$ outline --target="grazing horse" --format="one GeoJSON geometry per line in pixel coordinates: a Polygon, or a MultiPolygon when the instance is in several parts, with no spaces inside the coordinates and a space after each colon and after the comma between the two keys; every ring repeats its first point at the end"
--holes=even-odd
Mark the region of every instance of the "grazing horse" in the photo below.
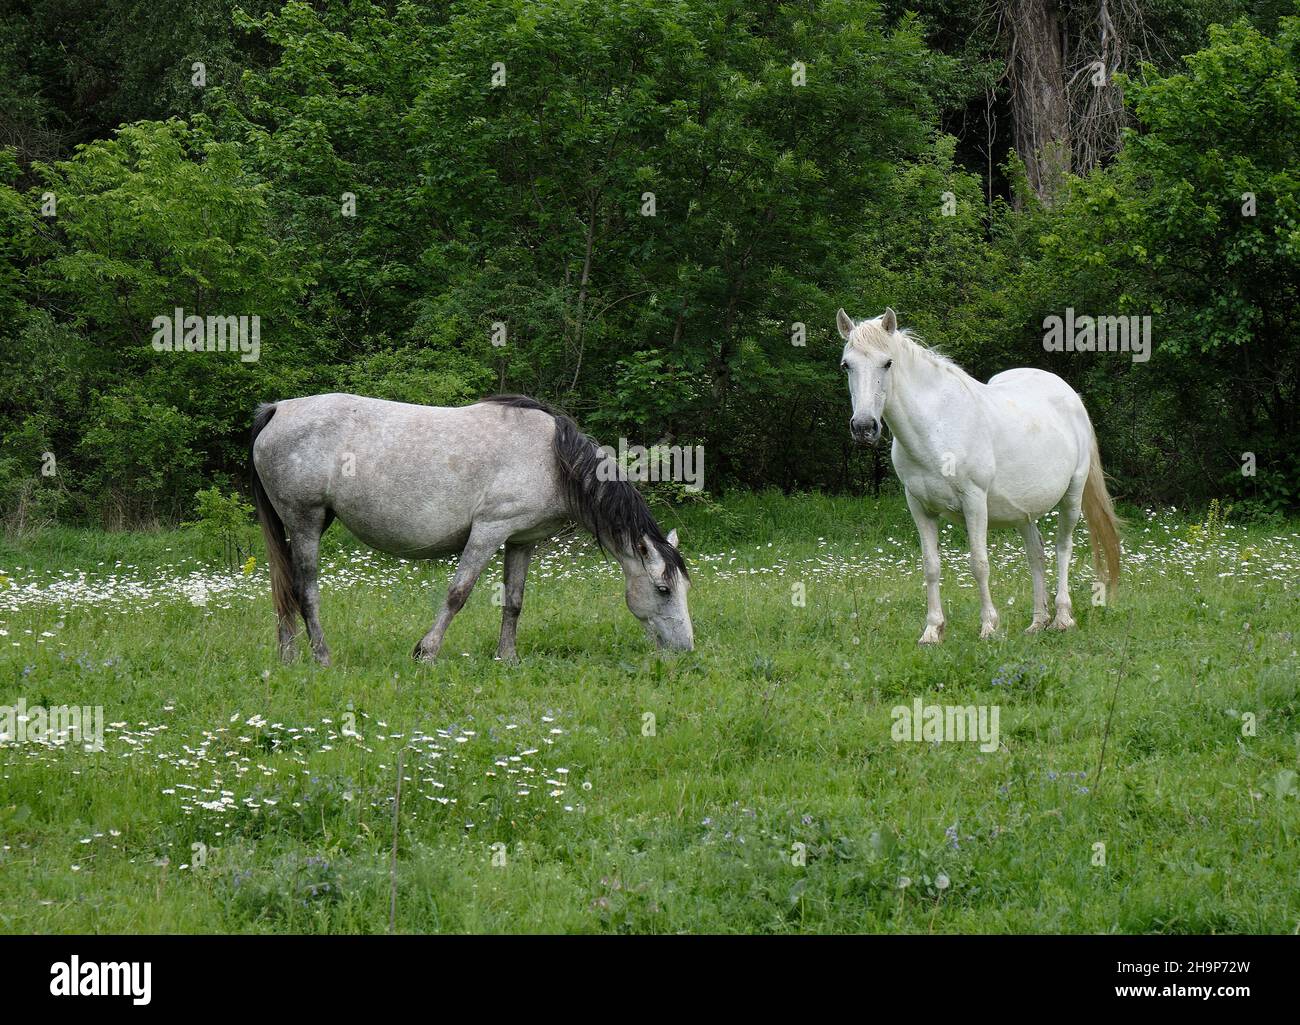
{"type": "Polygon", "coordinates": [[[986,538],[988,526],[1015,526],[1023,534],[1033,581],[1033,621],[1026,632],[1034,633],[1049,625],[1043,546],[1036,520],[1053,508],[1058,508],[1056,614],[1049,627],[1063,631],[1074,626],[1068,580],[1074,528],[1082,512],[1088,523],[1096,573],[1109,592],[1117,585],[1120,567],[1119,526],[1105,483],[1094,430],[1079,395],[1057,375],[1031,368],[1013,368],[981,384],[945,357],[918,343],[907,330],[899,330],[894,310],[887,308],[883,316],[856,323],[841,308],[836,323],[845,344],[840,365],[847,374],[852,404],[851,435],[859,444],[877,444],[885,424],[893,434],[891,457],[920,536],[927,593],[928,613],[920,644],[941,642],[946,623],[940,598],[938,519],[963,517],[969,537],[971,566],[981,597],[981,639],[993,635],[999,622],[990,594],[986,538]]]}
{"type": "Polygon", "coordinates": [[[251,443],[252,490],[268,553],[281,659],[293,659],[298,616],[303,618],[315,659],[326,666],[331,660],[319,620],[318,555],[320,537],[335,517],[372,548],[407,559],[425,559],[459,550],[459,564],[433,625],[412,652],[416,660],[433,661],[452,619],[464,605],[487,562],[504,545],[503,618],[497,657],[512,662],[527,569],[535,546],[574,519],[590,531],[625,572],[627,606],[660,647],[680,651],[693,649],[693,631],[687,604],[688,574],[673,531],[665,538],[636,487],[620,477],[617,466],[567,417],[523,396],[497,396],[460,408],[431,407],[342,394],[325,394],[261,405],[255,413],[251,443]]]}

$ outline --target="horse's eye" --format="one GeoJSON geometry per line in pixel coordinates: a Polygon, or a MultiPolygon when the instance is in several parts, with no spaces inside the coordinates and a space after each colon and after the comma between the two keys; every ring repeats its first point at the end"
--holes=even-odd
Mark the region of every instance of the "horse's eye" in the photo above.
{"type": "Polygon", "coordinates": [[[848,368],[847,362],[842,362],[840,366],[842,371],[847,372],[848,368]]]}
{"type": "Polygon", "coordinates": [[[661,585],[657,585],[656,589],[661,596],[667,596],[671,593],[671,589],[667,586],[661,585]]]}
{"type": "Polygon", "coordinates": [[[889,370],[892,366],[892,359],[887,360],[882,369],[889,370]]]}

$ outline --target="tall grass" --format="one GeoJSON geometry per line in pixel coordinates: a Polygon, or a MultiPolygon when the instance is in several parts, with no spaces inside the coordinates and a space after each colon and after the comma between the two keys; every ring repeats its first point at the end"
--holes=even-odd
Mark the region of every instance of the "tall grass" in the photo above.
{"type": "Polygon", "coordinates": [[[491,602],[496,563],[451,629],[441,662],[428,668],[409,661],[451,571],[447,561],[412,567],[371,555],[331,530],[322,615],[337,665],[277,664],[263,571],[193,601],[147,597],[172,576],[205,572],[193,535],[47,531],[0,554],[0,703],[103,705],[109,726],[105,752],[0,744],[0,928],[7,932],[112,931],[369,932],[396,931],[751,932],[849,931],[1292,932],[1300,925],[1295,604],[1300,528],[1225,527],[1209,539],[1176,520],[1129,511],[1127,585],[1116,607],[1091,606],[1087,560],[1075,562],[1076,632],[1028,637],[1030,584],[1015,534],[995,537],[993,586],[1004,627],[992,641],[978,641],[978,606],[956,528],[944,533],[948,639],[938,650],[917,648],[925,607],[914,531],[897,495],[874,500],[745,495],[677,513],[691,564],[697,651],[681,657],[656,656],[623,606],[621,576],[588,547],[559,546],[533,568],[520,627],[521,666],[493,662],[499,611],[491,602]],[[1000,707],[1000,748],[893,741],[892,708],[923,703],[1000,707]],[[80,570],[92,585],[112,574],[142,582],[128,597],[77,599],[80,570]],[[40,594],[60,580],[74,583],[62,605],[41,604],[40,594]],[[399,753],[403,764],[400,815],[393,807],[399,753]],[[1104,773],[1095,778],[1108,718],[1104,773]]]}

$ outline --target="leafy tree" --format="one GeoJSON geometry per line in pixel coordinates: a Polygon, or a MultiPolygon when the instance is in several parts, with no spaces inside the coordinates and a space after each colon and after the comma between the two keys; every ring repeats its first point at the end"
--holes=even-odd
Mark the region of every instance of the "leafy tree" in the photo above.
{"type": "Polygon", "coordinates": [[[1296,502],[1300,466],[1288,442],[1297,432],[1297,373],[1300,368],[1300,338],[1295,330],[1300,302],[1300,18],[1286,18],[1275,41],[1243,22],[1211,29],[1209,47],[1187,58],[1185,71],[1165,76],[1153,74],[1125,83],[1142,129],[1130,133],[1113,168],[1078,182],[1068,207],[1044,234],[1042,263],[1036,270],[1043,292],[1079,306],[1085,297],[1107,312],[1152,314],[1155,352],[1150,364],[1128,370],[1147,392],[1166,393],[1169,418],[1158,425],[1157,450],[1143,446],[1148,465],[1128,468],[1135,475],[1150,475],[1154,465],[1201,475],[1201,489],[1230,485],[1276,505],[1296,502]],[[1255,452],[1259,477],[1241,477],[1245,452],[1255,452]]]}
{"type": "MultiPolygon", "coordinates": [[[[62,451],[77,449],[94,467],[83,467],[87,487],[114,491],[113,510],[174,516],[187,505],[196,488],[195,472],[235,474],[246,457],[246,427],[254,404],[271,393],[296,391],[313,377],[313,341],[296,318],[296,303],[307,283],[290,250],[274,238],[265,199],[266,186],[247,175],[235,145],[213,141],[200,118],[192,127],[179,121],[138,123],[81,149],[73,159],[38,168],[46,190],[57,197],[56,239],[30,276],[55,311],[68,310],[61,324],[74,334],[87,422],[62,438],[62,451]],[[188,316],[258,316],[261,327],[260,358],[254,363],[228,352],[158,352],[154,346],[156,317],[174,318],[178,307],[188,316]],[[147,451],[136,431],[160,441],[160,451],[147,451]]],[[[59,345],[60,333],[47,332],[35,340],[59,345]]],[[[58,355],[47,348],[35,358],[58,364],[58,355]]]]}
{"type": "MultiPolygon", "coordinates": [[[[457,0],[447,5],[359,0],[160,0],[34,0],[0,15],[0,259],[0,345],[18,371],[0,380],[0,512],[21,525],[69,513],[121,524],[186,516],[200,489],[228,491],[243,480],[248,416],[256,401],[338,388],[412,402],[459,404],[492,390],[524,390],[564,406],[602,439],[706,445],[708,486],[855,489],[884,482],[888,461],[850,447],[833,312],[876,313],[885,305],[981,377],[1027,363],[1059,372],[1085,395],[1122,494],[1138,499],[1202,499],[1229,489],[1267,509],[1300,504],[1300,468],[1286,442],[1296,434],[1297,31],[1292,0],[1152,0],[1140,9],[1149,67],[1120,82],[1132,127],[1119,151],[1047,210],[1028,200],[1026,167],[1012,155],[1004,41],[986,0],[547,0],[457,0]],[[1044,352],[1042,318],[1068,307],[1099,314],[1152,314],[1157,348],[1150,363],[1044,352]],[[261,358],[153,349],[154,320],[179,308],[192,315],[260,317],[261,358]],[[1259,476],[1240,476],[1243,452],[1254,452],[1259,476]],[[205,86],[192,84],[193,62],[205,63],[205,86]],[[1206,34],[1209,22],[1250,18],[1206,34]]],[[[1100,9],[1064,4],[1080,25],[1100,9]]]]}

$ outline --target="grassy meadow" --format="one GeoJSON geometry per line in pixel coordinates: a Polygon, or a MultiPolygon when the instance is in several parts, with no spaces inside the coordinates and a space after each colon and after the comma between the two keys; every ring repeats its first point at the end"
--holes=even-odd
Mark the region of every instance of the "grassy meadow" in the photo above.
{"type": "Polygon", "coordinates": [[[694,654],[658,657],[623,604],[621,574],[580,536],[556,542],[532,564],[520,627],[520,665],[496,663],[498,558],[451,629],[438,665],[418,666],[408,656],[441,598],[452,563],[406,564],[359,547],[336,525],[327,536],[321,615],[336,665],[278,664],[265,567],[227,573],[188,531],[124,534],[54,529],[0,546],[0,705],[103,705],[104,751],[7,739],[0,743],[0,932],[385,932],[467,932],[1288,932],[1300,929],[1297,640],[1300,525],[1205,524],[1173,512],[1127,509],[1125,576],[1116,602],[1093,607],[1085,529],[1077,531],[1073,585],[1077,631],[1027,636],[1031,584],[1017,533],[992,535],[993,587],[1003,624],[994,640],[978,641],[978,604],[958,527],[944,530],[947,639],[937,650],[917,647],[925,613],[919,546],[900,496],[872,500],[755,495],[670,514],[693,572],[694,654]],[[892,707],[925,704],[998,706],[1001,746],[892,740],[892,707]]]}

